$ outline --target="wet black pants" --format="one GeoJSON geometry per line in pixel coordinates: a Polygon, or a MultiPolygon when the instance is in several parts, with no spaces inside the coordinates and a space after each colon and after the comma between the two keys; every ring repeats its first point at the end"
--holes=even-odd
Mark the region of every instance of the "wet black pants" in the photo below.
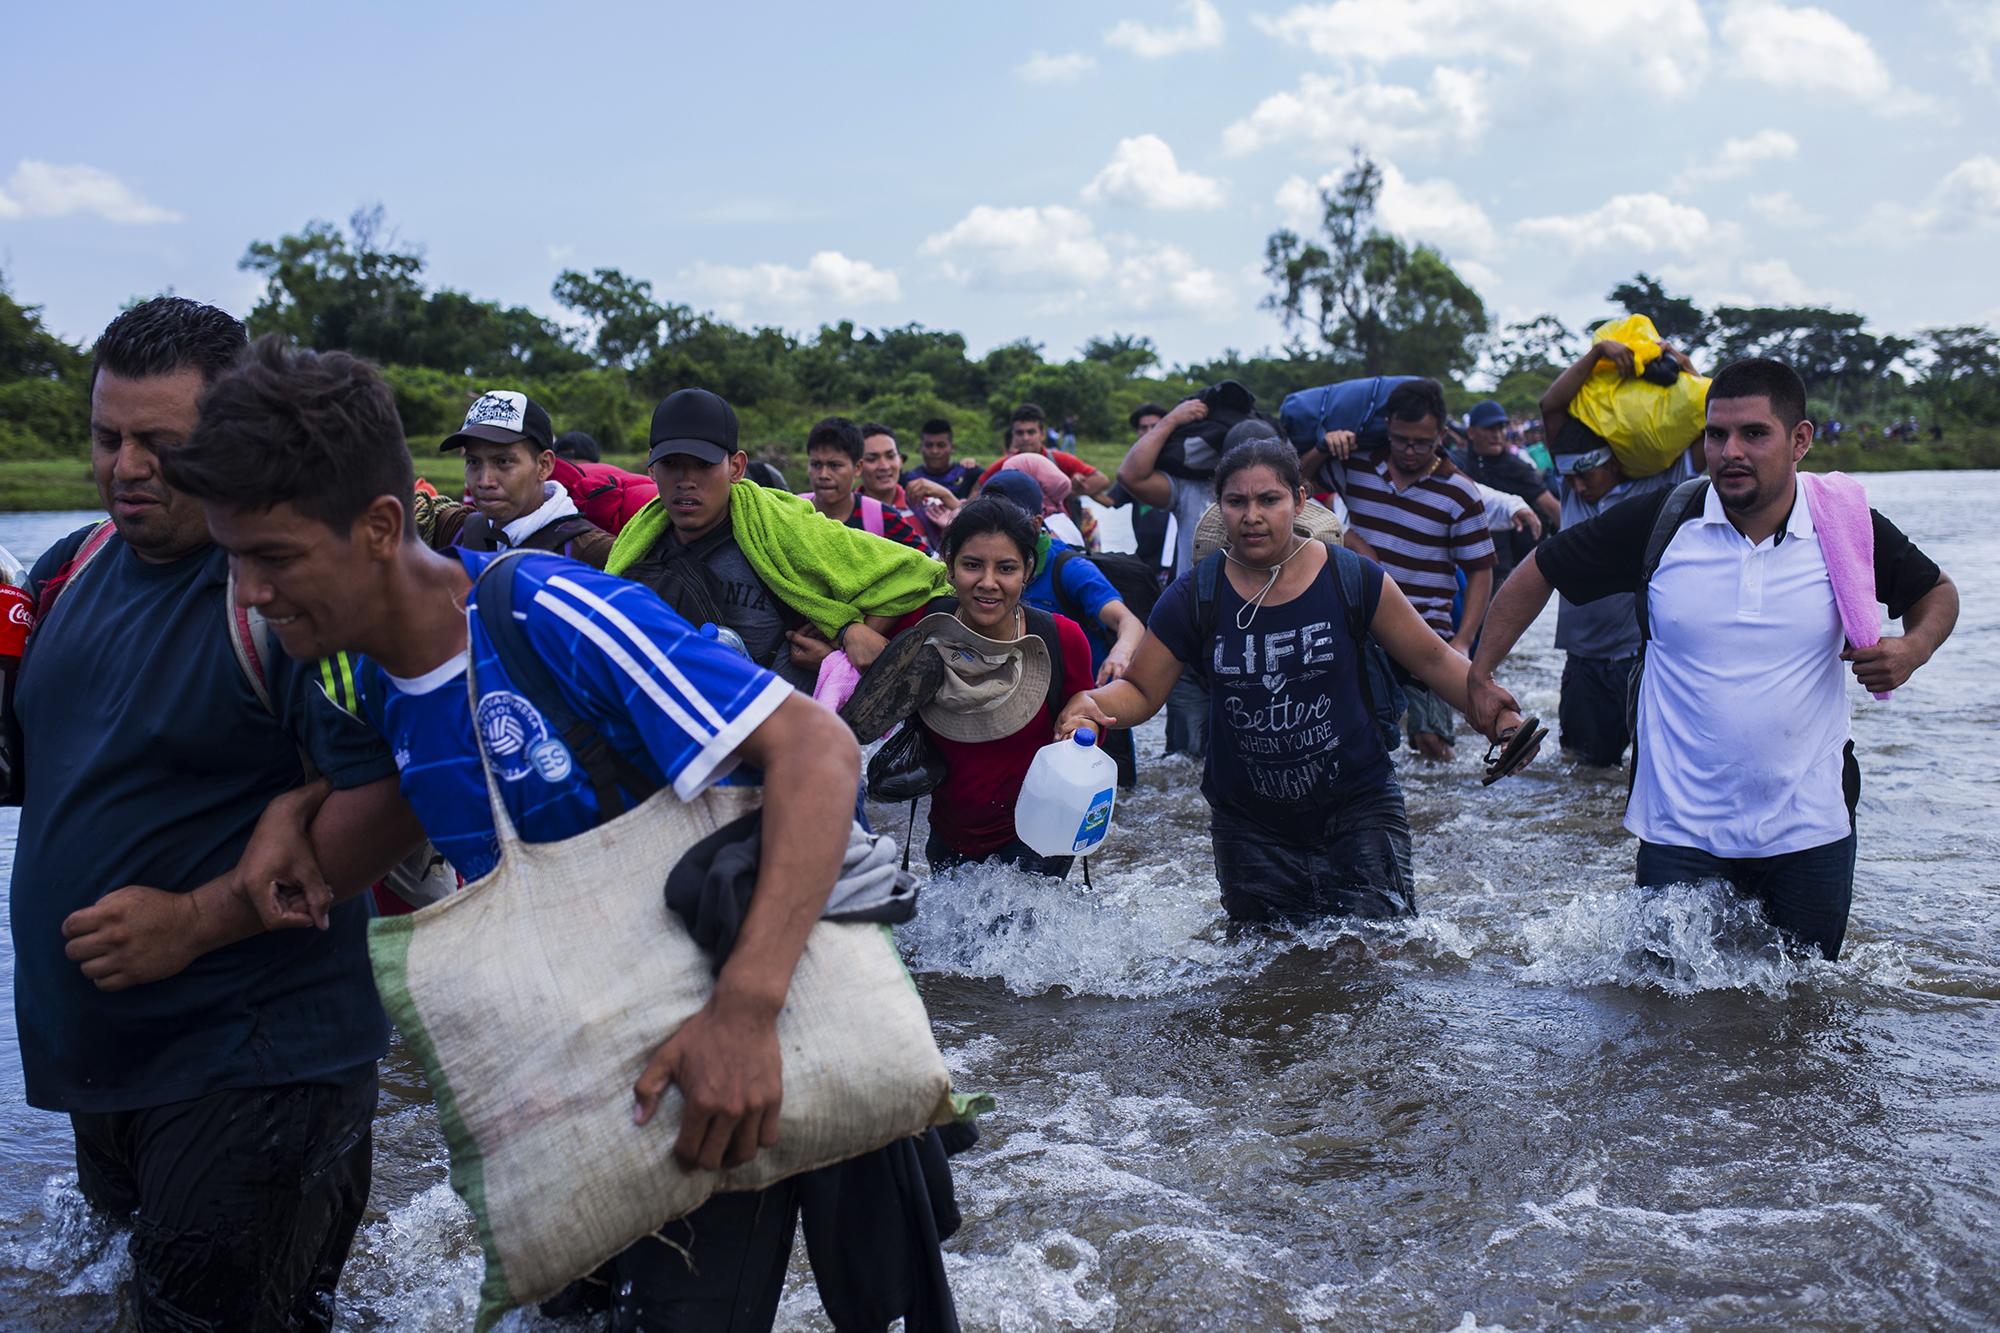
{"type": "Polygon", "coordinates": [[[142,1333],[261,1333],[265,1330],[327,1330],[333,1327],[335,1287],[366,1204],[371,1180],[371,1126],[379,1088],[372,1063],[339,1082],[225,1090],[184,1102],[126,1112],[72,1114],[80,1190],[91,1205],[132,1224],[133,1294],[142,1333]]]}

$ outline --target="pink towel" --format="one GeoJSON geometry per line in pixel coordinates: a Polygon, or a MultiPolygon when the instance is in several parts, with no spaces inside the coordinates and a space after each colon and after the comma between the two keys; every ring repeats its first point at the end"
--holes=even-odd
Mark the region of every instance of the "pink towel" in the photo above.
{"type": "Polygon", "coordinates": [[[836,650],[823,660],[813,693],[814,700],[836,712],[850,699],[860,680],[860,673],[844,651],[836,650]]]}
{"type": "MultiPolygon", "coordinates": [[[[1872,647],[1880,641],[1880,616],[1874,579],[1872,520],[1865,492],[1859,481],[1844,473],[1815,474],[1802,472],[1798,475],[1827,567],[1845,637],[1853,648],[1872,647]]],[[[1889,700],[1890,692],[1874,693],[1877,700],[1889,700]]]]}

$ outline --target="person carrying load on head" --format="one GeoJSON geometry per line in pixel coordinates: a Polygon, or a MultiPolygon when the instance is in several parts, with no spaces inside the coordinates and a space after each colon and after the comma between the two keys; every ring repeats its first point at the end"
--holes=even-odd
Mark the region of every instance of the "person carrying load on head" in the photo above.
{"type": "MultiPolygon", "coordinates": [[[[1415,912],[1410,830],[1383,730],[1394,731],[1393,681],[1381,653],[1457,708],[1464,708],[1466,661],[1426,624],[1380,567],[1340,545],[1332,512],[1306,499],[1296,448],[1280,439],[1259,439],[1231,447],[1214,473],[1225,542],[1169,587],[1154,612],[1132,668],[1121,679],[1070,700],[1057,730],[1139,726],[1161,708],[1184,671],[1193,670],[1208,680],[1210,745],[1203,774],[1221,902],[1233,921],[1295,921],[1330,915],[1388,918],[1415,912]]],[[[1483,731],[1508,749],[1490,772],[1500,777],[1531,758],[1540,731],[1509,707],[1489,719],[1483,731]]]]}
{"type": "Polygon", "coordinates": [[[97,340],[90,378],[91,467],[109,518],[55,544],[29,575],[38,611],[13,694],[24,786],[9,905],[21,1063],[29,1104],[69,1115],[82,1197],[129,1231],[131,1301],[140,1327],[324,1330],[333,1327],[336,1285],[368,1200],[377,1069],[389,1035],[365,954],[366,903],[347,895],[306,930],[266,930],[260,899],[321,884],[355,896],[423,841],[383,741],[346,709],[354,683],[346,661],[293,660],[270,643],[293,632],[278,607],[244,610],[228,552],[213,542],[200,505],[165,470],[196,430],[198,402],[247,345],[243,326],[221,309],[165,296],[124,311],[97,340]]]}
{"type": "MultiPolygon", "coordinates": [[[[542,554],[432,551],[409,536],[410,463],[390,389],[371,365],[344,354],[295,351],[269,338],[208,393],[195,435],[172,465],[176,483],[199,497],[242,581],[239,597],[272,613],[287,651],[304,656],[348,649],[362,653],[362,711],[396,750],[404,792],[439,848],[474,882],[500,868],[495,801],[521,843],[561,843],[633,815],[658,792],[692,803],[712,786],[761,786],[758,851],[746,900],[719,904],[734,940],[721,948],[707,1003],[659,1042],[630,1089],[633,1121],[644,1126],[676,1087],[681,1125],[671,1150],[687,1170],[737,1168],[778,1143],[785,1066],[777,1029],[807,942],[853,850],[858,749],[838,719],[762,667],[699,633],[642,585],[542,554]]],[[[947,1191],[935,1205],[922,1186],[945,1169],[935,1133],[841,1164],[824,1183],[852,1197],[816,1196],[811,1172],[753,1192],[717,1193],[664,1236],[643,1238],[617,1257],[603,1292],[618,1328],[771,1327],[801,1206],[824,1293],[854,1266],[840,1251],[858,1238],[871,1246],[874,1279],[828,1303],[840,1326],[880,1326],[905,1317],[955,1327],[936,1244],[955,1219],[947,1191]],[[829,1219],[872,1218],[865,1236],[826,1238],[829,1219]]],[[[600,1020],[588,1013],[550,1016],[554,1032],[600,1020]]]]}
{"type": "Polygon", "coordinates": [[[1860,775],[1853,753],[1843,661],[1878,698],[1902,686],[1951,634],[1960,600],[1953,582],[1888,520],[1870,508],[1859,484],[1838,473],[1819,477],[1798,470],[1814,436],[1803,383],[1789,365],[1762,358],[1735,362],[1714,376],[1704,404],[1707,476],[1631,498],[1557,535],[1524,560],[1495,602],[1469,681],[1474,724],[1514,705],[1490,676],[1556,589],[1579,603],[1633,593],[1642,654],[1634,702],[1634,778],[1624,823],[1639,840],[1635,877],[1642,889],[1720,879],[1763,906],[1774,928],[1829,960],[1840,955],[1852,896],[1860,775]],[[1905,623],[1902,637],[1880,638],[1880,606],[1905,623]]]}

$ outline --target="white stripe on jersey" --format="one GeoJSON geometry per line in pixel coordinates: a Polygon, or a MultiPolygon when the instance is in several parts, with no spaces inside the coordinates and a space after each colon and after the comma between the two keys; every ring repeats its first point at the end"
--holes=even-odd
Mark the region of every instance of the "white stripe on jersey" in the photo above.
{"type": "Polygon", "coordinates": [[[720,713],[668,658],[654,641],[609,602],[563,575],[550,578],[547,586],[570,594],[621,631],[644,653],[655,668],[683,695],[687,697],[713,730],[720,732],[728,725],[720,713]]]}
{"type": "Polygon", "coordinates": [[[543,590],[536,593],[535,603],[545,607],[593,642],[640,687],[660,710],[700,745],[705,748],[712,741],[714,733],[689,714],[630,653],[598,624],[576,608],[543,590]]]}

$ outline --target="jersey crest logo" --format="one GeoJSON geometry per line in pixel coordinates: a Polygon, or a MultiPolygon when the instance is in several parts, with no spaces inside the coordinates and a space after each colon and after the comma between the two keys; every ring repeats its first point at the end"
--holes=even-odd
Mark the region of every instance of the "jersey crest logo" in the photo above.
{"type": "Polygon", "coordinates": [[[528,759],[544,781],[551,783],[560,782],[569,777],[573,770],[573,762],[570,752],[561,740],[552,737],[532,746],[528,753],[528,759]]]}
{"type": "Polygon", "coordinates": [[[532,756],[535,749],[549,739],[547,726],[539,712],[523,696],[505,691],[498,691],[481,696],[474,721],[495,773],[505,782],[520,781],[538,768],[532,756]]]}

